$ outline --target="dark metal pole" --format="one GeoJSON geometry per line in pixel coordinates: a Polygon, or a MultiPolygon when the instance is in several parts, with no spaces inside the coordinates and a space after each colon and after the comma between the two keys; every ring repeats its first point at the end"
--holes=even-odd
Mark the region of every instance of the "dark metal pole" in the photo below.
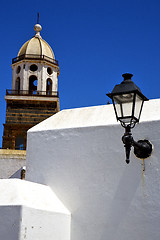
{"type": "Polygon", "coordinates": [[[37,14],[37,24],[39,24],[39,11],[37,14]]]}

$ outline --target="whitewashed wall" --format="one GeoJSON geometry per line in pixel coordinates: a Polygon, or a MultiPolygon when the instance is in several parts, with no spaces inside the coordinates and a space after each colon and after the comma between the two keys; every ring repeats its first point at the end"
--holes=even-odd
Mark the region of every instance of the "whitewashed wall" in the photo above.
{"type": "Polygon", "coordinates": [[[133,131],[134,140],[145,139],[150,140],[154,146],[154,150],[151,157],[145,161],[145,171],[143,171],[142,161],[135,157],[132,149],[131,158],[131,162],[128,166],[125,162],[125,157],[124,148],[121,140],[124,130],[116,121],[112,107],[112,105],[78,109],[67,110],[60,112],[29,130],[28,134],[27,167],[27,180],[43,184],[49,185],[58,197],[72,214],[71,233],[71,239],[82,240],[133,240],[137,239],[146,240],[160,240],[160,163],[159,159],[160,153],[160,100],[153,100],[146,103],[142,113],[141,124],[137,125],[133,131]]]}
{"type": "Polygon", "coordinates": [[[4,179],[0,181],[0,193],[1,191],[0,200],[0,239],[5,240],[34,240],[48,240],[52,239],[57,240],[70,240],[70,213],[63,205],[52,191],[48,186],[46,186],[17,179],[4,179]]]}
{"type": "Polygon", "coordinates": [[[15,178],[21,178],[21,171],[22,167],[26,165],[26,151],[20,150],[1,149],[0,149],[0,179],[6,179],[14,177],[15,178]]]}

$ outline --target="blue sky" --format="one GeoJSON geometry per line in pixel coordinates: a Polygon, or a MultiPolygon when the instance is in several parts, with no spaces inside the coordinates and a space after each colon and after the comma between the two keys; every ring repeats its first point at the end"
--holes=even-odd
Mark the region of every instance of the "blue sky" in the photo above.
{"type": "Polygon", "coordinates": [[[34,34],[34,27],[37,17],[37,12],[40,12],[40,23],[42,26],[41,36],[50,44],[60,65],[59,87],[60,97],[60,108],[63,109],[106,104],[108,100],[105,94],[112,90],[114,86],[122,81],[121,75],[126,72],[130,72],[134,75],[133,80],[141,89],[144,94],[151,99],[160,97],[160,16],[159,12],[160,6],[160,1],[136,0],[132,1],[122,0],[77,1],[65,0],[57,1],[45,0],[47,1],[35,0],[22,1],[17,0],[13,1],[2,1],[0,11],[0,26],[1,36],[0,41],[1,63],[0,68],[1,72],[0,103],[1,110],[0,119],[0,147],[3,130],[3,123],[5,123],[5,115],[6,107],[4,98],[6,89],[11,89],[12,75],[11,62],[12,58],[16,57],[19,50],[23,43],[30,39],[34,34]]]}

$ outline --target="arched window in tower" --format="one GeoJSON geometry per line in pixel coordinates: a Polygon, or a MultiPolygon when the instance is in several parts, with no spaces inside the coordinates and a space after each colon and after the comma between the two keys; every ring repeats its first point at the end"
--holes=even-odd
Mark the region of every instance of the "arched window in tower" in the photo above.
{"type": "Polygon", "coordinates": [[[18,150],[24,150],[24,137],[22,135],[18,135],[17,137],[16,135],[15,144],[15,149],[18,150]]]}
{"type": "Polygon", "coordinates": [[[33,75],[29,77],[29,94],[36,94],[37,92],[37,77],[34,75],[33,75]]]}
{"type": "Polygon", "coordinates": [[[52,95],[52,81],[49,77],[47,80],[46,91],[46,95],[52,95]]]}
{"type": "Polygon", "coordinates": [[[19,95],[20,91],[20,77],[17,77],[15,85],[16,95],[18,93],[19,95]]]}

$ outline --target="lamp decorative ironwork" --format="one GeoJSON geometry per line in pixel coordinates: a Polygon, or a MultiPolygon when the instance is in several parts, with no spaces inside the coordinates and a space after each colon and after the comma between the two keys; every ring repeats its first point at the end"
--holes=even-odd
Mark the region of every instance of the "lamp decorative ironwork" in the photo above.
{"type": "Polygon", "coordinates": [[[121,125],[125,128],[125,132],[122,138],[126,152],[126,163],[128,164],[130,161],[130,151],[132,146],[134,147],[134,151],[135,155],[139,158],[144,159],[150,156],[152,151],[152,144],[147,140],[139,140],[138,142],[134,141],[133,137],[132,136],[131,129],[134,128],[135,124],[138,123],[140,118],[144,101],[145,101],[149,100],[143,95],[141,91],[131,79],[133,75],[129,73],[126,73],[121,76],[125,79],[121,82],[122,83],[115,86],[112,92],[107,94],[108,97],[112,99],[113,104],[117,121],[120,121],[121,125]]]}

